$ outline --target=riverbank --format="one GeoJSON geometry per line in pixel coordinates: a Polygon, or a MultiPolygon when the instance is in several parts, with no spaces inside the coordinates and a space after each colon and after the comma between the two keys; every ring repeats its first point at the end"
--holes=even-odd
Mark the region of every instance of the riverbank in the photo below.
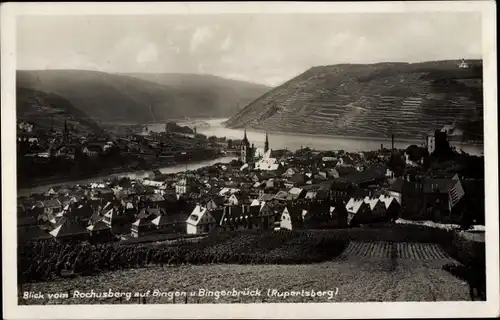
{"type": "MultiPolygon", "coordinates": [[[[302,147],[307,147],[317,150],[343,150],[347,152],[371,151],[380,150],[381,144],[387,148],[392,144],[391,137],[379,137],[345,136],[289,132],[284,132],[276,130],[272,130],[267,132],[271,149],[281,149],[296,150],[302,147]]],[[[209,127],[197,127],[197,132],[208,136],[225,137],[228,139],[242,139],[244,134],[244,129],[232,129],[224,126],[223,124],[226,119],[217,118],[219,119],[205,119],[204,121],[209,124],[209,127]]],[[[483,144],[470,143],[451,140],[451,145],[472,155],[482,156],[484,149],[483,144]]],[[[266,132],[258,129],[249,128],[246,130],[249,141],[259,147],[263,147],[266,140],[266,132]]],[[[394,147],[398,149],[405,149],[412,144],[421,145],[426,141],[423,137],[419,139],[403,137],[396,135],[394,141],[394,147]]],[[[148,124],[148,130],[160,132],[164,129],[164,124],[148,124]]],[[[186,121],[177,123],[184,126],[189,123],[186,121]]]]}
{"type": "Polygon", "coordinates": [[[199,161],[190,161],[179,163],[172,165],[159,164],[153,165],[147,169],[141,169],[133,171],[125,169],[119,168],[110,169],[105,172],[101,172],[75,178],[73,177],[65,177],[50,179],[40,179],[36,184],[18,189],[18,196],[27,196],[31,193],[45,192],[52,187],[65,184],[83,184],[95,181],[102,181],[118,177],[144,178],[150,175],[153,170],[157,169],[164,174],[181,172],[185,170],[187,165],[188,170],[195,170],[206,166],[210,166],[216,163],[227,163],[234,159],[234,157],[226,157],[216,157],[216,158],[199,161]]]}

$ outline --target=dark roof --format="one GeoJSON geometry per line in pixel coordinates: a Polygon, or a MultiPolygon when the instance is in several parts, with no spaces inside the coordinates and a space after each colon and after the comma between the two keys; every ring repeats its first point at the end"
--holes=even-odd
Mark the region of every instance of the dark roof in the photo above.
{"type": "Polygon", "coordinates": [[[170,214],[162,215],[160,216],[158,226],[173,224],[184,223],[188,218],[190,214],[188,213],[176,213],[172,214],[168,213],[170,214]]]}
{"type": "Polygon", "coordinates": [[[139,227],[140,226],[146,226],[151,224],[151,220],[153,219],[148,219],[140,218],[138,219],[133,223],[134,225],[139,227]]]}
{"type": "Polygon", "coordinates": [[[52,237],[49,233],[37,226],[31,226],[33,227],[23,228],[19,228],[18,231],[18,237],[20,241],[29,241],[36,240],[51,239],[52,237]]]}
{"type": "Polygon", "coordinates": [[[423,192],[426,193],[447,193],[457,184],[457,180],[449,179],[426,179],[423,184],[423,192]]]}
{"type": "Polygon", "coordinates": [[[137,218],[137,219],[148,220],[150,221],[156,218],[157,216],[162,215],[162,210],[158,209],[148,208],[144,208],[138,213],[137,218]]]}
{"type": "Polygon", "coordinates": [[[58,223],[56,227],[53,231],[52,235],[56,237],[70,236],[75,235],[83,234],[87,233],[87,231],[84,226],[78,223],[71,223],[67,218],[63,217],[58,223]]]}
{"type": "Polygon", "coordinates": [[[91,216],[89,220],[91,224],[95,223],[103,218],[104,217],[100,215],[99,212],[95,211],[91,216]]]}
{"type": "Polygon", "coordinates": [[[93,144],[91,145],[87,145],[86,148],[90,151],[94,152],[98,152],[102,151],[102,147],[104,146],[100,145],[97,145],[93,144]]]}
{"type": "Polygon", "coordinates": [[[386,172],[387,168],[382,166],[376,166],[368,168],[366,170],[359,172],[355,172],[343,178],[347,181],[353,183],[362,183],[369,182],[377,180],[384,179],[385,177],[386,172]]]}
{"type": "Polygon", "coordinates": [[[70,214],[74,216],[83,217],[89,217],[89,218],[93,215],[93,211],[91,207],[87,204],[77,204],[75,208],[74,207],[70,214]]]}
{"type": "Polygon", "coordinates": [[[306,179],[305,174],[303,173],[296,173],[290,178],[290,182],[295,183],[304,183],[306,179]]]}
{"type": "Polygon", "coordinates": [[[250,203],[251,199],[250,198],[247,194],[235,194],[231,195],[234,196],[238,201],[238,203],[250,203]]]}
{"type": "Polygon", "coordinates": [[[102,194],[114,194],[114,191],[110,188],[95,188],[94,191],[95,193],[102,194]]]}
{"type": "Polygon", "coordinates": [[[305,208],[303,205],[298,205],[290,206],[292,205],[287,205],[286,208],[290,216],[290,217],[292,224],[302,223],[303,222],[302,217],[302,213],[305,208]]]}
{"type": "Polygon", "coordinates": [[[401,179],[397,179],[392,183],[388,189],[388,190],[400,193],[402,192],[404,184],[405,184],[405,180],[401,179]]]}
{"type": "Polygon", "coordinates": [[[330,206],[328,203],[320,203],[314,202],[309,205],[307,209],[308,213],[310,216],[321,215],[329,214],[330,206]]]}
{"type": "Polygon", "coordinates": [[[105,223],[104,223],[101,219],[93,224],[93,228],[92,231],[94,231],[110,229],[110,227],[105,223]]]}
{"type": "Polygon", "coordinates": [[[263,201],[265,202],[273,200],[275,196],[274,194],[269,194],[265,193],[261,195],[260,195],[258,199],[259,201],[263,201]]]}
{"type": "Polygon", "coordinates": [[[43,206],[46,207],[60,207],[62,205],[60,201],[57,199],[51,199],[43,201],[43,206]]]}
{"type": "Polygon", "coordinates": [[[225,197],[223,196],[215,196],[210,199],[210,200],[214,202],[216,205],[220,206],[224,205],[225,199],[225,197]]]}
{"type": "Polygon", "coordinates": [[[346,176],[355,172],[356,172],[356,169],[352,166],[344,166],[343,165],[335,167],[335,169],[339,175],[341,177],[346,176]]]}
{"type": "Polygon", "coordinates": [[[351,183],[341,178],[334,180],[331,184],[331,190],[348,190],[352,185],[351,183]]]}
{"type": "Polygon", "coordinates": [[[223,209],[221,208],[218,209],[209,211],[209,214],[216,220],[217,224],[219,224],[221,220],[224,213],[223,209]]]}
{"type": "Polygon", "coordinates": [[[328,195],[328,191],[320,189],[321,190],[316,191],[316,199],[319,200],[323,200],[327,199],[328,195]]]}
{"type": "Polygon", "coordinates": [[[279,191],[274,197],[274,199],[281,200],[286,200],[287,196],[288,196],[288,192],[284,191],[279,191]]]}
{"type": "Polygon", "coordinates": [[[163,195],[163,196],[165,200],[165,201],[170,202],[174,202],[174,203],[178,201],[177,197],[175,193],[168,192],[163,195]]]}

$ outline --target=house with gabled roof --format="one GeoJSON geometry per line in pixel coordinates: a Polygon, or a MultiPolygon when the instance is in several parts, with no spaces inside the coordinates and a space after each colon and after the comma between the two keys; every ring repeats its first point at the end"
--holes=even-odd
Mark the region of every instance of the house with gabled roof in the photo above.
{"type": "Polygon", "coordinates": [[[252,216],[256,217],[257,228],[265,230],[272,229],[275,223],[275,212],[267,202],[254,199],[248,208],[251,212],[252,216]]]}
{"type": "Polygon", "coordinates": [[[423,210],[433,217],[433,221],[456,221],[459,219],[459,215],[454,215],[454,208],[465,195],[462,183],[457,177],[450,179],[440,179],[430,178],[423,181],[422,180],[423,210]]]}
{"type": "Polygon", "coordinates": [[[92,224],[91,224],[86,228],[90,235],[94,240],[99,240],[106,241],[110,240],[114,238],[114,236],[111,231],[111,227],[105,223],[101,220],[100,220],[96,222],[92,224]]]}
{"type": "Polygon", "coordinates": [[[329,211],[333,226],[334,227],[342,228],[347,226],[348,224],[347,219],[348,221],[348,213],[344,204],[341,200],[337,200],[330,204],[330,206],[329,211]]]}
{"type": "Polygon", "coordinates": [[[113,208],[104,213],[102,221],[111,227],[112,232],[116,234],[116,233],[120,233],[127,232],[130,228],[132,222],[135,221],[135,217],[133,215],[121,213],[117,208],[113,208]]]}
{"type": "Polygon", "coordinates": [[[80,222],[85,224],[88,223],[94,212],[94,211],[90,206],[88,203],[83,202],[79,202],[74,204],[67,213],[66,215],[71,222],[76,222],[80,223],[80,222]]]}
{"type": "Polygon", "coordinates": [[[91,197],[100,199],[106,202],[107,201],[112,201],[115,199],[115,195],[113,190],[112,189],[108,187],[103,187],[105,188],[96,188],[92,189],[91,193],[91,197]]]}
{"type": "Polygon", "coordinates": [[[212,232],[217,230],[222,218],[223,213],[223,209],[219,208],[211,210],[203,206],[197,205],[193,210],[185,222],[186,224],[186,232],[189,234],[199,234],[212,232]]]}
{"type": "Polygon", "coordinates": [[[132,200],[127,200],[123,199],[120,204],[123,210],[124,214],[136,215],[137,213],[137,208],[135,204],[132,200]]]}
{"type": "Polygon", "coordinates": [[[145,219],[137,219],[136,221],[132,223],[130,230],[132,237],[137,237],[152,233],[153,229],[153,224],[152,226],[151,220],[145,219]]]}
{"type": "Polygon", "coordinates": [[[38,202],[34,205],[38,205],[43,209],[43,213],[41,216],[42,220],[48,221],[54,219],[56,215],[62,212],[63,207],[61,203],[58,199],[49,199],[39,202],[38,202]]]}
{"type": "Polygon", "coordinates": [[[206,203],[205,207],[209,210],[215,210],[220,209],[224,206],[225,202],[225,198],[222,196],[214,196],[206,203]]]}
{"type": "Polygon", "coordinates": [[[401,205],[398,201],[396,197],[388,195],[380,195],[379,200],[379,202],[384,204],[385,208],[385,216],[390,219],[395,220],[400,216],[401,212],[401,205]]]}
{"type": "Polygon", "coordinates": [[[240,205],[249,204],[251,200],[250,200],[249,196],[245,194],[240,193],[238,194],[233,194],[228,198],[227,203],[227,204],[231,206],[240,205]]]}
{"type": "Polygon", "coordinates": [[[84,226],[79,223],[72,223],[66,218],[62,218],[53,230],[48,233],[58,240],[64,241],[83,240],[88,238],[88,233],[84,226]]]}
{"type": "Polygon", "coordinates": [[[190,215],[182,212],[176,213],[171,213],[159,215],[154,219],[151,222],[152,225],[158,232],[165,233],[177,234],[186,233],[187,226],[186,225],[186,220],[190,215]]]}
{"type": "Polygon", "coordinates": [[[330,206],[328,203],[312,202],[304,206],[305,213],[302,216],[303,223],[303,227],[309,229],[322,228],[328,228],[332,227],[334,221],[331,219],[330,206]]]}
{"type": "Polygon", "coordinates": [[[141,219],[151,221],[157,217],[157,216],[164,215],[166,214],[164,209],[154,208],[142,208],[138,213],[136,217],[136,219],[141,219]]]}
{"type": "Polygon", "coordinates": [[[298,230],[304,228],[304,222],[303,217],[307,214],[307,210],[301,205],[297,205],[293,206],[286,206],[283,210],[281,214],[280,221],[280,229],[293,230],[298,230]]]}
{"type": "Polygon", "coordinates": [[[405,182],[405,180],[401,178],[398,178],[389,186],[388,191],[388,195],[394,197],[402,206],[402,197],[403,189],[405,182]]]}
{"type": "Polygon", "coordinates": [[[48,191],[46,193],[47,196],[53,196],[58,195],[58,190],[62,188],[61,186],[52,186],[54,187],[50,187],[48,191]]]}
{"type": "Polygon", "coordinates": [[[346,203],[346,208],[348,215],[347,223],[350,225],[356,225],[362,222],[371,217],[371,205],[374,205],[374,203],[365,202],[365,198],[359,197],[353,197],[346,203]]]}

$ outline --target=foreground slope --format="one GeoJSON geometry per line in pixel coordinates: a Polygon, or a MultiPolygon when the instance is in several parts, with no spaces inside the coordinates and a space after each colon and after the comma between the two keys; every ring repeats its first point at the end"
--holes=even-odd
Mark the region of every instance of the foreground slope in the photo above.
{"type": "MultiPolygon", "coordinates": [[[[110,292],[146,292],[151,289],[151,296],[146,299],[146,303],[186,303],[184,296],[175,298],[152,296],[153,291],[157,290],[165,293],[174,291],[197,292],[202,288],[208,291],[262,289],[262,296],[242,296],[238,297],[224,296],[219,298],[203,296],[188,296],[187,303],[215,303],[288,302],[327,302],[408,301],[462,301],[470,299],[467,284],[440,268],[447,263],[457,263],[449,257],[435,244],[397,243],[397,258],[392,257],[390,250],[392,244],[384,242],[365,243],[361,242],[353,242],[342,256],[335,260],[321,263],[300,265],[209,265],[161,266],[104,273],[98,276],[80,277],[63,281],[46,282],[23,284],[23,291],[41,291],[47,293],[70,292],[70,298],[61,300],[51,300],[47,298],[38,300],[27,300],[19,299],[20,304],[75,304],[98,303],[96,298],[72,298],[74,290],[81,292],[110,292]],[[332,291],[337,293],[332,297],[327,295],[319,297],[296,296],[284,298],[276,295],[267,296],[267,289],[281,291],[332,291]]],[[[138,298],[129,299],[101,299],[102,303],[138,303],[138,298]]]]}
{"type": "Polygon", "coordinates": [[[465,131],[465,139],[482,140],[483,103],[482,92],[482,60],[468,61],[470,67],[465,69],[459,68],[456,61],[441,61],[410,64],[406,63],[383,63],[367,65],[346,64],[314,67],[274,89],[259,98],[224,123],[231,128],[250,128],[275,131],[357,136],[387,137],[393,134],[399,137],[421,137],[428,131],[447,125],[453,125],[465,131]]]}
{"type": "MultiPolygon", "coordinates": [[[[223,82],[215,78],[203,76],[204,89],[192,84],[198,75],[191,75],[190,81],[180,81],[178,85],[173,81],[164,81],[148,75],[121,75],[94,71],[74,70],[45,70],[43,71],[17,71],[17,87],[23,87],[60,95],[95,120],[106,121],[140,122],[161,121],[178,117],[227,117],[235,113],[238,109],[238,102],[241,105],[256,98],[266,91],[267,87],[227,80],[223,82]]],[[[175,80],[182,77],[173,75],[171,79],[175,80]]]]}
{"type": "Polygon", "coordinates": [[[16,91],[16,116],[19,121],[26,121],[34,124],[36,129],[50,130],[51,128],[62,131],[66,122],[71,130],[77,134],[101,133],[102,129],[91,119],[85,113],[74,106],[67,100],[53,93],[48,93],[28,88],[18,87],[16,91]]]}

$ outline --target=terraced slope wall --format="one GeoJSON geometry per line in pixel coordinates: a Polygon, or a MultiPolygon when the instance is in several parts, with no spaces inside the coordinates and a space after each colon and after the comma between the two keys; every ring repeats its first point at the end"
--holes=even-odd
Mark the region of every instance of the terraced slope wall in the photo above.
{"type": "Polygon", "coordinates": [[[455,61],[440,61],[414,64],[400,63],[384,63],[368,65],[339,65],[314,67],[263,95],[231,118],[224,124],[230,128],[249,128],[272,131],[331,134],[338,135],[387,137],[394,134],[400,137],[422,137],[430,130],[453,124],[465,131],[465,140],[482,139],[483,104],[482,91],[482,61],[471,61],[470,69],[459,69],[455,61]]]}

